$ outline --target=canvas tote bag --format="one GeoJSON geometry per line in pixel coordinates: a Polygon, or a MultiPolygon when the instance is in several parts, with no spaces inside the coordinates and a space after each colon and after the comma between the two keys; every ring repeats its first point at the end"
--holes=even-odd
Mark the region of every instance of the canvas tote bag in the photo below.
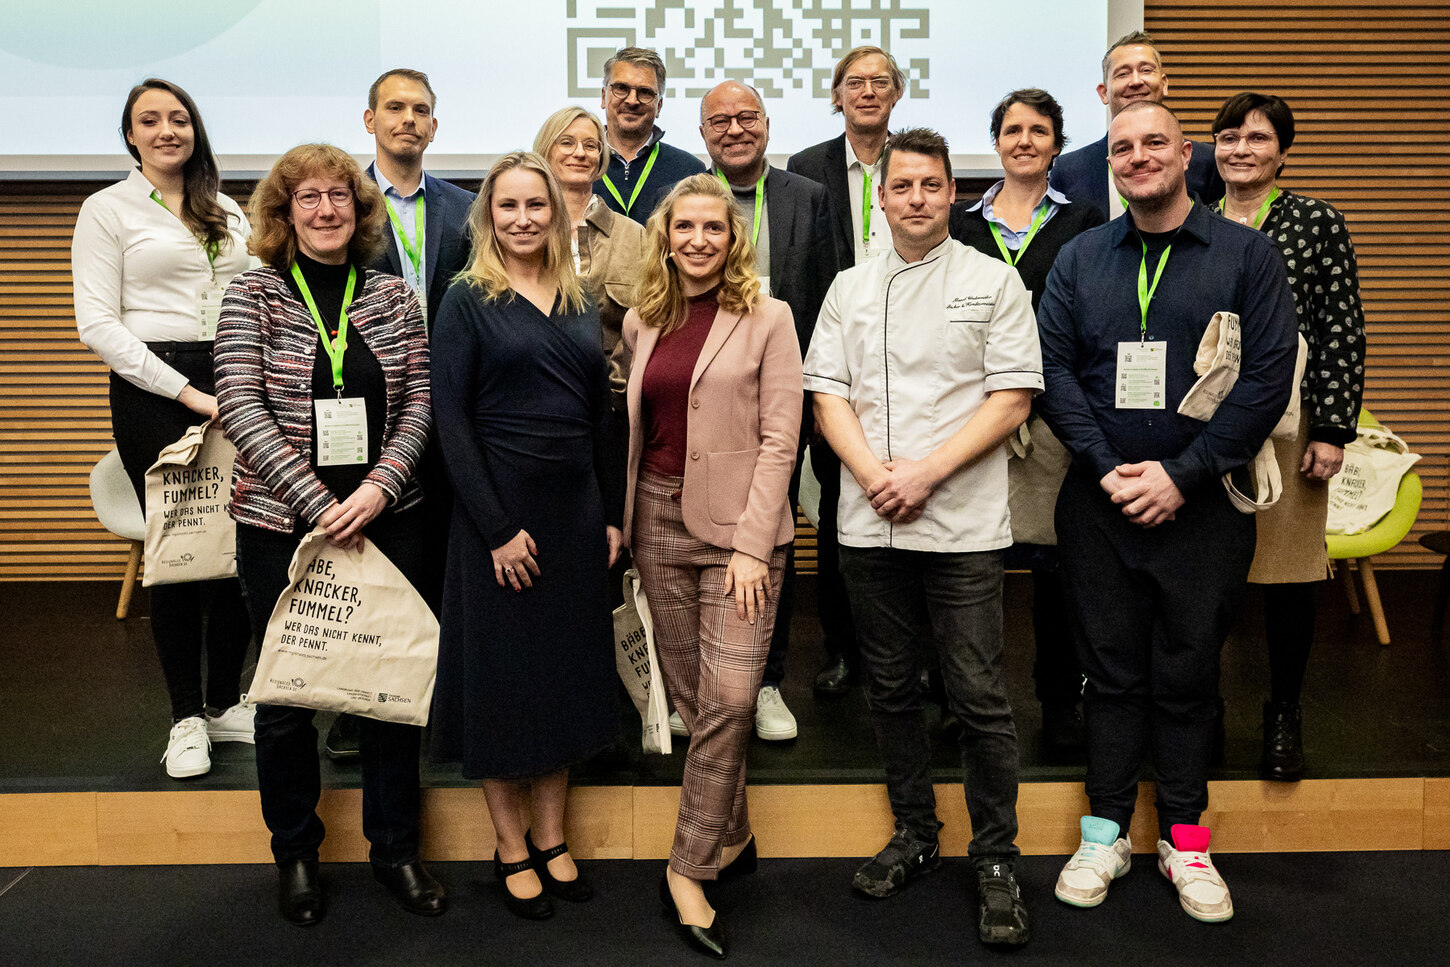
{"type": "Polygon", "coordinates": [[[1404,441],[1382,425],[1362,424],[1358,426],[1356,439],[1346,445],[1341,469],[1329,481],[1329,503],[1326,533],[1344,535],[1364,533],[1393,509],[1401,478],[1422,457],[1411,452],[1404,441]]]}
{"type": "Polygon", "coordinates": [[[209,420],[189,428],[181,438],[163,449],[145,475],[146,517],[144,586],[235,577],[235,525],[226,508],[236,450],[219,427],[209,420]]]}
{"type": "Polygon", "coordinates": [[[615,653],[617,672],[642,719],[642,748],[645,753],[671,754],[672,750],[671,735],[668,726],[669,710],[662,676],[658,662],[648,607],[635,570],[630,568],[625,574],[623,583],[624,603],[614,610],[613,615],[616,649],[615,653]]]}
{"type": "Polygon", "coordinates": [[[435,681],[439,638],[439,623],[411,583],[373,542],[365,541],[361,550],[336,548],[328,542],[325,529],[319,526],[302,540],[289,566],[289,584],[278,600],[265,631],[249,700],[257,703],[287,705],[349,713],[384,721],[420,726],[427,725],[435,681]]]}

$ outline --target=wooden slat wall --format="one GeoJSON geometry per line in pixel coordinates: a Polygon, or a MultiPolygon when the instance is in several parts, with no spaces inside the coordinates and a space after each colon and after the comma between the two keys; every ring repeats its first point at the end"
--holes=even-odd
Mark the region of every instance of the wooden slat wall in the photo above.
{"type": "MultiPolygon", "coordinates": [[[[1171,105],[1182,114],[1191,135],[1204,137],[1221,99],[1245,88],[1278,93],[1293,104],[1299,130],[1284,185],[1327,200],[1345,213],[1358,248],[1369,333],[1367,404],[1421,454],[1426,497],[1415,533],[1383,562],[1388,566],[1435,566],[1437,561],[1414,544],[1414,535],[1450,521],[1450,241],[1450,17],[1445,6],[1407,0],[1329,3],[1307,0],[1146,0],[1145,24],[1163,46],[1171,82],[1171,105]]],[[[69,238],[80,203],[98,184],[0,182],[0,580],[83,579],[120,575],[125,559],[124,545],[99,527],[90,508],[86,482],[88,470],[111,445],[104,367],[75,339],[69,275],[69,238]]],[[[803,564],[809,568],[811,545],[803,540],[803,564]]]]}
{"type": "Polygon", "coordinates": [[[1145,27],[1161,45],[1170,82],[1169,103],[1183,118],[1190,136],[1205,138],[1223,99],[1245,89],[1280,95],[1295,109],[1296,137],[1281,183],[1290,189],[1328,201],[1344,213],[1357,248],[1368,334],[1366,405],[1424,457],[1417,468],[1426,490],[1416,530],[1383,561],[1390,566],[1438,566],[1439,559],[1417,546],[1416,535],[1448,526],[1450,487],[1450,5],[1405,0],[1326,3],[1312,0],[1145,0],[1145,27]]]}

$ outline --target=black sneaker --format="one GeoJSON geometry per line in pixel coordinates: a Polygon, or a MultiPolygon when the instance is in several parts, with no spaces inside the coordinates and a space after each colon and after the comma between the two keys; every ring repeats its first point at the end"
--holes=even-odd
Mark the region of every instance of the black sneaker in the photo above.
{"type": "Polygon", "coordinates": [[[324,751],[330,759],[336,761],[360,758],[360,723],[358,717],[345,713],[337,715],[324,741],[324,751]]]}
{"type": "Polygon", "coordinates": [[[874,857],[858,869],[852,880],[853,888],[871,897],[884,898],[895,894],[912,878],[934,870],[940,865],[939,845],[936,840],[926,840],[899,825],[889,843],[874,857]]]}
{"type": "Polygon", "coordinates": [[[979,939],[986,944],[1019,946],[1027,943],[1030,937],[1029,919],[1011,865],[994,863],[978,868],[979,914],[979,939]]]}

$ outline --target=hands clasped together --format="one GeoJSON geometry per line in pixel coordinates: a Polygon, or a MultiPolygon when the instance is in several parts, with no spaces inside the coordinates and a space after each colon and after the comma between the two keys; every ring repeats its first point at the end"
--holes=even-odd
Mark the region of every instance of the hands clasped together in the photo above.
{"type": "Polygon", "coordinates": [[[1153,527],[1174,519],[1176,512],[1185,502],[1183,495],[1158,461],[1145,461],[1140,463],[1119,465],[1101,478],[1100,485],[1114,503],[1121,506],[1125,515],[1134,523],[1146,527],[1153,527]]]}
{"type": "MultiPolygon", "coordinates": [[[[537,559],[540,550],[531,535],[522,528],[509,542],[491,551],[496,581],[502,587],[512,587],[517,593],[524,588],[533,586],[533,579],[541,574],[537,559]]],[[[623,543],[623,532],[615,526],[605,526],[608,567],[612,567],[618,559],[623,543]]]]}

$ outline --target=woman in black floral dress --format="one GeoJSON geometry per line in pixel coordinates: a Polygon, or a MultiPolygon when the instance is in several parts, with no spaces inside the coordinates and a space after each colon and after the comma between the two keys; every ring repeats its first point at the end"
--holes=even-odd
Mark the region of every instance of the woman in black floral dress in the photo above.
{"type": "Polygon", "coordinates": [[[1273,239],[1283,255],[1296,306],[1299,330],[1308,344],[1298,439],[1291,445],[1276,447],[1284,484],[1283,498],[1271,509],[1257,514],[1258,549],[1248,580],[1264,587],[1271,695],[1264,708],[1263,777],[1294,782],[1304,773],[1299,698],[1313,635],[1315,583],[1327,577],[1325,529],[1329,480],[1343,464],[1344,445],[1355,438],[1363,386],[1365,337],[1354,247],[1342,214],[1327,203],[1284,190],[1277,183],[1294,140],[1294,119],[1288,104],[1277,96],[1245,92],[1225,101],[1213,124],[1216,164],[1228,190],[1219,208],[1224,216],[1262,230],[1273,239]]]}

